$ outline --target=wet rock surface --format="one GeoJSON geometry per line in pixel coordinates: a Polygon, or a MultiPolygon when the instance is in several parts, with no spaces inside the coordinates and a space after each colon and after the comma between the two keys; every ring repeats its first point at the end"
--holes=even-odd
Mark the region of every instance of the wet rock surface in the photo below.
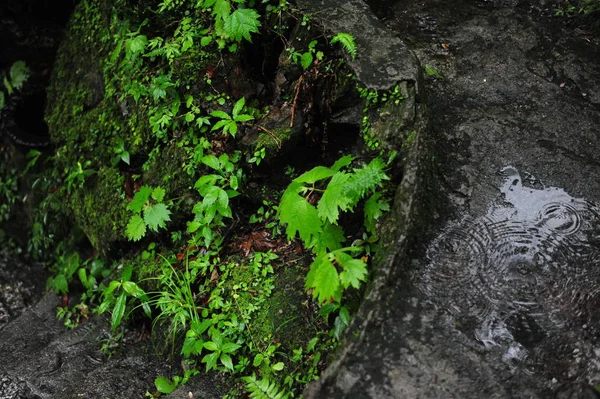
{"type": "MultiPolygon", "coordinates": [[[[428,77],[426,84],[439,185],[430,187],[429,195],[442,191],[447,209],[429,234],[415,237],[412,253],[393,252],[381,265],[393,271],[381,274],[350,333],[347,345],[319,383],[307,389],[307,397],[416,398],[573,398],[596,397],[592,386],[598,383],[600,354],[597,331],[599,327],[598,220],[599,188],[598,129],[600,118],[595,95],[600,76],[597,40],[565,27],[562,21],[552,17],[552,5],[540,2],[494,1],[439,2],[371,1],[372,10],[414,50],[423,65],[434,67],[444,78],[428,77]]],[[[396,243],[403,244],[406,237],[399,233],[396,243]]]]}

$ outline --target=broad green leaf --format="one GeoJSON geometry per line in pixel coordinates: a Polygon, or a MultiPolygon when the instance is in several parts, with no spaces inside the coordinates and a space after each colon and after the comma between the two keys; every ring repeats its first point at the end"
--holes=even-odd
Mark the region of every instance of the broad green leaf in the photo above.
{"type": "Polygon", "coordinates": [[[231,354],[238,350],[241,346],[241,345],[229,342],[228,342],[224,344],[223,343],[222,349],[221,347],[222,352],[226,353],[231,354]]]}
{"type": "Polygon", "coordinates": [[[138,55],[143,52],[145,48],[148,43],[147,37],[144,35],[138,35],[136,38],[127,39],[126,44],[126,50],[127,58],[134,58],[138,55]]]}
{"type": "Polygon", "coordinates": [[[155,386],[158,391],[162,393],[168,394],[174,391],[177,386],[177,384],[173,382],[169,379],[165,377],[160,376],[155,379],[155,386]]]}
{"type": "Polygon", "coordinates": [[[351,163],[354,159],[355,158],[349,155],[346,155],[338,160],[332,165],[331,169],[337,172],[338,171],[343,167],[350,165],[351,163]]]}
{"type": "Polygon", "coordinates": [[[86,269],[82,268],[79,268],[77,274],[78,272],[78,276],[82,284],[85,288],[92,288],[88,286],[88,278],[86,269]]]}
{"type": "Polygon", "coordinates": [[[253,361],[253,366],[256,367],[260,366],[260,365],[263,361],[264,357],[263,355],[259,353],[260,354],[256,354],[253,361]]]}
{"type": "Polygon", "coordinates": [[[259,20],[260,16],[254,9],[250,8],[240,9],[242,8],[236,10],[225,19],[224,29],[231,39],[240,42],[243,38],[251,42],[251,38],[250,33],[257,33],[261,24],[259,20]]]}
{"type": "Polygon", "coordinates": [[[312,184],[316,182],[333,176],[337,172],[330,168],[322,166],[318,166],[306,172],[295,179],[294,178],[294,182],[312,184]]]}
{"type": "Polygon", "coordinates": [[[210,36],[205,36],[201,39],[200,43],[203,48],[212,42],[212,37],[210,36]]]}
{"type": "Polygon", "coordinates": [[[125,311],[126,305],[126,294],[124,290],[116,300],[115,305],[112,311],[111,323],[111,327],[113,331],[119,326],[123,317],[125,311]]]}
{"type": "Polygon", "coordinates": [[[9,72],[12,86],[13,88],[18,89],[22,88],[24,82],[28,79],[30,70],[26,65],[24,61],[17,61],[12,64],[9,72]]]}
{"type": "Polygon", "coordinates": [[[224,353],[222,353],[220,357],[220,360],[221,362],[227,369],[232,370],[233,370],[233,363],[231,358],[228,354],[224,353]]]}
{"type": "Polygon", "coordinates": [[[339,276],[342,284],[344,288],[348,288],[351,284],[355,289],[360,287],[360,282],[366,280],[367,272],[367,264],[360,259],[351,258],[340,262],[339,263],[342,269],[343,269],[339,276]]]}
{"type": "Polygon", "coordinates": [[[130,156],[129,152],[125,151],[121,154],[121,160],[128,165],[130,165],[130,156]]]}
{"type": "Polygon", "coordinates": [[[151,187],[145,185],[140,188],[140,190],[134,195],[134,199],[129,203],[128,208],[134,212],[141,212],[144,206],[148,201],[153,191],[151,187]]]}
{"type": "Polygon", "coordinates": [[[125,292],[126,292],[130,295],[136,298],[143,298],[147,297],[145,291],[141,288],[134,282],[130,281],[124,281],[122,285],[125,292]]]}
{"type": "Polygon", "coordinates": [[[162,202],[164,198],[165,192],[165,190],[161,187],[160,186],[155,188],[154,189],[152,193],[152,197],[155,201],[160,202],[162,202]]]}
{"type": "Polygon", "coordinates": [[[230,115],[225,112],[220,110],[217,110],[210,113],[211,116],[217,117],[223,120],[230,120],[232,119],[230,115]]]}
{"type": "Polygon", "coordinates": [[[305,70],[312,64],[313,60],[313,56],[311,52],[306,52],[302,54],[301,61],[301,65],[304,70],[305,70]]]}
{"type": "Polygon", "coordinates": [[[279,371],[283,370],[284,367],[284,363],[282,362],[278,362],[272,366],[272,369],[276,371],[279,371]]]}
{"type": "Polygon", "coordinates": [[[213,14],[217,16],[219,18],[224,20],[228,17],[230,13],[231,7],[229,0],[217,0],[212,4],[214,4],[213,9],[213,14]]]}
{"type": "Polygon", "coordinates": [[[217,180],[223,179],[220,175],[210,174],[209,175],[205,175],[199,178],[196,182],[193,188],[200,189],[204,186],[214,186],[217,180]]]}
{"type": "Polygon", "coordinates": [[[336,268],[332,263],[328,254],[324,256],[318,256],[311,266],[311,271],[313,274],[311,277],[312,286],[306,288],[314,288],[313,296],[320,303],[326,302],[332,300],[338,301],[341,293],[339,277],[336,268]]]}
{"type": "Polygon", "coordinates": [[[243,97],[241,97],[235,104],[233,108],[232,114],[234,118],[240,113],[245,105],[245,98],[243,97]]]}
{"type": "Polygon", "coordinates": [[[217,351],[219,351],[219,349],[216,343],[211,341],[207,341],[209,342],[205,342],[203,346],[207,349],[214,352],[217,351]]]}
{"type": "Polygon", "coordinates": [[[220,170],[220,165],[219,161],[217,157],[213,155],[209,155],[202,157],[201,162],[215,170],[220,170]]]}
{"type": "Polygon", "coordinates": [[[347,196],[348,192],[346,185],[350,177],[350,175],[343,172],[337,172],[328,184],[326,189],[317,206],[319,217],[324,220],[326,219],[331,223],[337,225],[340,209],[344,211],[351,209],[352,200],[347,196]]]}
{"type": "Polygon", "coordinates": [[[330,252],[341,248],[341,244],[346,240],[343,229],[339,226],[335,226],[325,221],[322,226],[322,232],[314,237],[310,247],[313,248],[313,252],[318,253],[316,254],[330,252]]]}
{"type": "Polygon", "coordinates": [[[144,236],[146,232],[146,225],[143,220],[141,216],[136,214],[131,217],[129,222],[126,228],[126,234],[129,240],[136,241],[140,240],[144,236]]]}
{"type": "Polygon", "coordinates": [[[153,205],[146,208],[144,212],[144,221],[149,229],[157,233],[158,228],[165,228],[166,226],[165,222],[170,221],[170,216],[171,212],[164,203],[159,203],[153,205]]]}
{"type": "Polygon", "coordinates": [[[68,293],[68,282],[66,276],[62,274],[58,274],[53,280],[53,284],[55,293],[59,294],[59,293],[64,295],[68,293]]]}
{"type": "Polygon", "coordinates": [[[287,223],[286,233],[289,239],[295,238],[297,231],[302,239],[305,243],[310,243],[313,236],[318,235],[322,229],[322,223],[316,208],[308,202],[296,192],[297,186],[291,184],[284,193],[279,208],[279,215],[281,223],[287,223]]]}
{"type": "Polygon", "coordinates": [[[250,115],[246,114],[243,114],[235,116],[234,120],[238,122],[244,122],[252,120],[254,120],[254,117],[250,115]]]}
{"type": "Polygon", "coordinates": [[[210,371],[211,369],[216,368],[216,364],[218,359],[219,359],[219,352],[213,352],[203,357],[201,361],[206,364],[206,371],[210,371]]]}
{"type": "Polygon", "coordinates": [[[196,221],[191,221],[193,222],[187,222],[187,230],[185,230],[189,233],[193,233],[203,226],[200,222],[196,221]]]}
{"type": "Polygon", "coordinates": [[[364,224],[368,232],[372,234],[375,233],[375,221],[379,219],[383,214],[383,212],[388,211],[390,209],[389,205],[386,201],[381,199],[382,194],[380,192],[376,192],[365,202],[364,209],[364,215],[365,217],[364,224]]]}
{"type": "Polygon", "coordinates": [[[226,217],[232,217],[232,213],[230,208],[229,205],[229,198],[225,190],[219,188],[219,192],[217,200],[218,210],[218,212],[222,215],[226,217]]]}

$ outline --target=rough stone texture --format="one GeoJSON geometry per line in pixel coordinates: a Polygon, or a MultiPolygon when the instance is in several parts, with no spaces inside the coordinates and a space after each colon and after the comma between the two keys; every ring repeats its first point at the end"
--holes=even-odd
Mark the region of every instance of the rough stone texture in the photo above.
{"type": "Polygon", "coordinates": [[[358,81],[368,88],[375,90],[388,90],[398,82],[405,81],[417,83],[418,77],[415,73],[418,69],[418,61],[412,52],[405,43],[388,30],[376,18],[365,3],[359,0],[344,1],[330,0],[298,0],[297,4],[301,8],[315,13],[313,17],[323,24],[325,28],[333,33],[344,32],[352,34],[356,39],[358,55],[354,61],[348,57],[350,66],[356,74],[358,81]]]}
{"type": "MultiPolygon", "coordinates": [[[[460,3],[431,1],[412,2],[402,1],[373,1],[374,8],[390,27],[409,42],[422,61],[438,69],[444,78],[427,81],[432,134],[437,141],[436,161],[440,171],[440,185],[433,188],[444,193],[451,205],[445,219],[456,220],[482,216],[494,202],[500,201],[501,168],[511,165],[530,174],[526,179],[561,188],[572,196],[597,203],[600,199],[598,129],[600,118],[594,95],[600,76],[598,64],[598,43],[566,28],[542,13],[544,2],[472,1],[460,3]]],[[[598,362],[596,338],[580,335],[566,325],[559,331],[561,344],[550,348],[551,330],[536,351],[546,362],[540,368],[528,370],[520,363],[506,362],[504,345],[487,346],[477,339],[473,325],[458,325],[455,315],[434,295],[428,296],[420,288],[429,264],[421,245],[408,255],[403,249],[415,223],[414,208],[407,207],[406,197],[426,187],[417,179],[409,180],[425,167],[422,159],[409,165],[403,183],[405,196],[397,195],[395,211],[410,215],[396,232],[396,248],[383,263],[381,272],[348,336],[348,340],[338,359],[306,393],[307,398],[579,398],[596,396],[590,386],[598,382],[582,374],[577,362],[598,362]],[[579,342],[590,351],[579,357],[579,342]]],[[[433,235],[444,231],[441,219],[433,235]]],[[[427,243],[426,237],[421,234],[412,238],[427,243]]]]}

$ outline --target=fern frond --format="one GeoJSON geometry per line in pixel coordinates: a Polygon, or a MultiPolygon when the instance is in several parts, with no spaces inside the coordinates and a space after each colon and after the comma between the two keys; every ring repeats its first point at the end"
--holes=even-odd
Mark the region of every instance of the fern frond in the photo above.
{"type": "Polygon", "coordinates": [[[258,380],[254,374],[253,376],[242,377],[242,380],[246,382],[245,387],[251,399],[287,399],[290,395],[283,388],[279,387],[277,383],[270,380],[267,376],[258,380]]]}
{"type": "Polygon", "coordinates": [[[330,44],[340,43],[346,52],[348,52],[351,56],[353,60],[356,57],[357,51],[357,46],[355,42],[355,38],[351,34],[343,32],[339,32],[331,39],[330,44]]]}

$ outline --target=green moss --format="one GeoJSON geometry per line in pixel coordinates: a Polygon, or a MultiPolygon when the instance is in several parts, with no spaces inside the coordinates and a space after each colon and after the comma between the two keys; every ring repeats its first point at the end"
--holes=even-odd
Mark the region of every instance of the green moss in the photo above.
{"type": "Polygon", "coordinates": [[[74,191],[70,206],[79,225],[85,233],[93,246],[103,252],[107,251],[111,243],[123,238],[123,229],[127,222],[126,202],[121,193],[123,178],[119,171],[114,168],[102,168],[95,177],[86,183],[86,189],[74,191]]]}

